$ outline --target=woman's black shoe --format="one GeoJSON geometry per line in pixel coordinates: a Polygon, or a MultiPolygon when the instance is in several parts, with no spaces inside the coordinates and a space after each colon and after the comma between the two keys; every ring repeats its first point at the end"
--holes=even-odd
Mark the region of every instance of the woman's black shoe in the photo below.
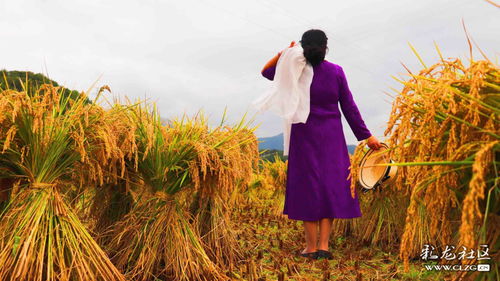
{"type": "Polygon", "coordinates": [[[331,252],[324,250],[317,250],[317,255],[316,259],[327,258],[325,259],[332,260],[333,258],[333,256],[331,252]]]}
{"type": "Polygon", "coordinates": [[[301,251],[300,256],[313,259],[317,259],[317,255],[318,253],[316,250],[315,252],[303,253],[301,251]]]}

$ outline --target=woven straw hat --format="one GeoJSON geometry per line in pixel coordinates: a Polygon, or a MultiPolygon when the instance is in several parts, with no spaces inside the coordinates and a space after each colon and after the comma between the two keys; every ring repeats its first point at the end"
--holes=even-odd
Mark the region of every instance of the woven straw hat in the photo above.
{"type": "Polygon", "coordinates": [[[361,160],[360,165],[359,177],[358,180],[363,189],[362,191],[366,192],[370,190],[375,190],[380,187],[387,186],[392,183],[396,177],[397,173],[397,166],[373,166],[377,164],[394,163],[388,156],[387,152],[388,148],[387,144],[381,143],[382,147],[378,150],[369,149],[365,154],[361,160]]]}

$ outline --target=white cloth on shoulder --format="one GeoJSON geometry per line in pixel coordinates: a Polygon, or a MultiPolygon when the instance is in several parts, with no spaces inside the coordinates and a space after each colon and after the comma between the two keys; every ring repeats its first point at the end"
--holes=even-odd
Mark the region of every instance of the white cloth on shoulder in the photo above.
{"type": "Polygon", "coordinates": [[[275,75],[269,90],[259,98],[252,102],[252,105],[260,111],[269,110],[274,113],[283,118],[284,129],[283,133],[284,139],[284,155],[288,155],[290,139],[291,127],[292,123],[305,123],[309,115],[310,109],[310,87],[313,77],[313,67],[307,63],[306,59],[303,54],[303,49],[300,43],[284,50],[278,60],[276,67],[275,75]]]}

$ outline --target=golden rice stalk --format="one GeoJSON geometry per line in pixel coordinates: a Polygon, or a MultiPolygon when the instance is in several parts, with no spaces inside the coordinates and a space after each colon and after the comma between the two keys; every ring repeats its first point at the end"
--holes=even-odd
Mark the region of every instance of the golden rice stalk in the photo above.
{"type": "Polygon", "coordinates": [[[404,229],[404,221],[406,214],[406,208],[409,202],[408,197],[404,195],[389,191],[380,190],[375,192],[371,192],[363,195],[360,205],[363,216],[357,220],[356,228],[354,228],[356,237],[363,241],[369,242],[373,245],[386,246],[392,246],[398,244],[404,229]]]}
{"type": "Polygon", "coordinates": [[[233,262],[238,252],[231,222],[228,215],[231,208],[231,199],[238,182],[247,181],[251,174],[256,152],[256,140],[252,131],[240,125],[234,127],[222,126],[209,130],[206,120],[201,115],[191,119],[187,118],[175,119],[168,124],[162,124],[159,114],[155,107],[151,110],[147,105],[130,108],[130,121],[135,123],[134,135],[137,146],[137,157],[127,163],[128,169],[136,173],[143,185],[136,185],[139,190],[133,192],[143,195],[136,198],[137,203],[123,219],[112,228],[109,248],[113,251],[114,260],[134,279],[150,278],[152,276],[168,276],[181,280],[190,280],[226,279],[220,267],[233,262]],[[136,236],[136,231],[148,231],[148,236],[136,236]],[[152,230],[150,229],[152,221],[161,223],[152,230]],[[159,244],[175,248],[169,249],[154,246],[159,244]],[[195,217],[191,219],[188,206],[196,206],[190,210],[195,217]],[[195,218],[200,214],[203,216],[203,220],[195,218]],[[197,196],[203,199],[196,202],[197,196]],[[172,239],[181,241],[175,244],[172,239]],[[125,241],[120,237],[129,237],[125,241]],[[165,198],[158,194],[164,194],[165,198]]]}
{"type": "MultiPolygon", "coordinates": [[[[384,186],[382,189],[361,194],[359,198],[362,216],[353,220],[334,220],[332,231],[339,235],[352,235],[365,242],[383,247],[387,247],[392,246],[398,243],[404,227],[404,219],[406,215],[406,208],[408,205],[408,196],[394,190],[393,188],[384,186]]],[[[361,189],[358,179],[359,175],[359,165],[364,155],[368,150],[366,145],[366,141],[362,141],[356,147],[353,155],[350,156],[351,164],[349,177],[351,180],[351,196],[354,196],[355,189],[361,189]]]]}
{"type": "Polygon", "coordinates": [[[492,183],[492,178],[486,172],[492,164],[480,160],[474,169],[474,158],[487,148],[497,151],[498,147],[488,147],[491,143],[499,140],[500,136],[498,115],[500,111],[499,93],[500,77],[498,66],[489,61],[475,61],[471,59],[468,68],[458,59],[445,60],[441,58],[440,62],[422,70],[417,74],[410,73],[411,78],[407,81],[399,81],[405,86],[394,100],[392,111],[385,134],[391,134],[387,144],[393,148],[390,157],[399,163],[398,177],[391,189],[411,194],[400,251],[400,255],[405,261],[405,268],[408,268],[408,258],[418,256],[424,243],[432,243],[438,246],[449,245],[453,239],[452,234],[459,226],[452,221],[456,220],[453,210],[462,204],[462,236],[463,242],[473,245],[470,234],[473,227],[468,224],[476,224],[479,217],[477,206],[485,206],[479,201],[485,196],[477,194],[486,190],[484,182],[492,183]],[[473,178],[470,186],[473,190],[465,201],[461,202],[458,194],[463,193],[473,178]],[[474,207],[474,210],[464,208],[474,207]]]}
{"type": "Polygon", "coordinates": [[[197,193],[192,203],[194,205],[196,205],[195,210],[190,210],[193,215],[192,225],[200,235],[203,247],[209,258],[223,270],[227,270],[232,267],[243,258],[236,236],[235,230],[239,226],[231,220],[231,213],[232,209],[228,203],[224,201],[218,196],[201,199],[197,193]]]}
{"type": "Polygon", "coordinates": [[[202,135],[194,146],[196,153],[196,159],[189,164],[190,177],[193,179],[195,194],[190,200],[190,209],[195,218],[193,224],[199,231],[205,246],[205,250],[212,260],[226,269],[231,267],[238,260],[242,258],[236,238],[235,227],[237,227],[230,219],[230,213],[233,209],[236,201],[234,195],[238,190],[238,185],[246,185],[251,179],[254,170],[258,163],[259,158],[257,140],[252,130],[243,125],[244,117],[238,126],[219,126],[207,133],[202,135]]]}
{"type": "Polygon", "coordinates": [[[138,105],[122,105],[118,103],[112,103],[109,109],[92,112],[92,118],[96,119],[97,124],[93,130],[84,134],[92,141],[94,149],[89,152],[86,163],[77,167],[81,172],[79,177],[85,180],[79,180],[80,184],[85,184],[97,187],[85,192],[85,196],[81,196],[81,200],[76,200],[80,205],[80,217],[89,222],[87,225],[89,229],[98,234],[99,239],[104,238],[99,235],[103,233],[124,215],[130,211],[131,205],[136,199],[137,193],[143,191],[136,188],[144,185],[137,171],[139,149],[135,134],[137,126],[130,108],[138,105]]]}
{"type": "Polygon", "coordinates": [[[35,184],[30,187],[22,190],[12,201],[2,216],[0,223],[0,265],[0,280],[8,280],[125,280],[124,276],[119,272],[86,230],[74,213],[69,209],[60,196],[50,185],[35,184]]]}
{"type": "Polygon", "coordinates": [[[85,167],[89,153],[96,150],[91,138],[85,132],[91,131],[98,125],[92,114],[87,118],[87,113],[97,110],[94,104],[88,104],[85,93],[76,98],[61,95],[61,88],[49,85],[43,85],[29,93],[7,90],[0,92],[0,104],[4,112],[0,127],[0,142],[4,148],[0,156],[1,169],[0,177],[16,181],[10,193],[10,201],[2,214],[0,232],[1,241],[0,250],[2,261],[2,280],[125,280],[93,239],[65,201],[72,186],[86,178],[74,167],[85,167]]]}
{"type": "Polygon", "coordinates": [[[137,190],[129,190],[129,194],[136,194],[135,203],[130,211],[111,228],[108,247],[117,266],[123,269],[132,280],[149,280],[154,277],[161,278],[172,278],[176,280],[222,280],[224,276],[205,253],[199,234],[189,223],[189,215],[184,203],[179,200],[183,191],[193,186],[189,171],[189,164],[196,156],[194,147],[206,130],[204,123],[200,126],[182,122],[171,127],[163,125],[156,107],[150,108],[147,104],[129,107],[128,121],[135,123],[133,133],[137,147],[137,152],[132,160],[126,162],[127,169],[139,179],[132,180],[136,183],[132,187],[137,190]]]}
{"type": "Polygon", "coordinates": [[[235,208],[240,209],[248,206],[252,203],[258,204],[262,202],[264,196],[262,194],[263,189],[265,189],[265,180],[263,175],[257,169],[253,174],[251,180],[246,184],[241,184],[235,192],[234,200],[235,208]]]}
{"type": "Polygon", "coordinates": [[[273,192],[271,197],[274,201],[270,207],[273,211],[271,213],[277,216],[282,216],[284,206],[285,198],[286,184],[287,172],[288,160],[282,161],[276,154],[273,161],[261,160],[262,168],[260,174],[262,175],[263,179],[264,188],[270,189],[273,192]]]}
{"type": "Polygon", "coordinates": [[[74,209],[80,210],[79,217],[85,220],[87,228],[91,230],[97,242],[101,245],[108,245],[110,237],[107,233],[114,224],[124,218],[125,215],[129,213],[136,201],[131,192],[128,192],[126,186],[131,186],[123,181],[120,181],[116,184],[106,184],[98,188],[91,190],[83,195],[78,204],[80,205],[74,209]]]}
{"type": "Polygon", "coordinates": [[[127,272],[126,276],[131,280],[154,280],[158,279],[169,280],[228,280],[220,268],[211,261],[205,252],[199,235],[189,222],[189,213],[182,211],[180,204],[173,198],[165,194],[161,195],[157,194],[153,197],[145,200],[141,200],[126,217],[115,225],[110,248],[118,250],[112,254],[112,260],[117,267],[127,272]]]}
{"type": "Polygon", "coordinates": [[[79,116],[80,122],[78,129],[81,140],[79,143],[81,157],[81,161],[77,163],[75,168],[79,171],[73,180],[83,187],[83,185],[92,186],[102,186],[106,184],[116,185],[119,183],[124,183],[126,189],[130,188],[129,185],[134,176],[129,174],[135,171],[126,167],[128,163],[138,158],[138,149],[135,137],[135,133],[137,124],[133,122],[129,108],[119,104],[113,104],[111,108],[106,110],[97,105],[90,106],[83,114],[79,116]]]}
{"type": "Polygon", "coordinates": [[[472,169],[473,176],[469,183],[469,189],[462,203],[463,212],[462,213],[460,229],[460,244],[470,249],[473,248],[477,248],[479,239],[478,235],[480,223],[483,216],[480,206],[480,201],[485,198],[486,188],[487,172],[491,167],[490,163],[492,163],[494,155],[494,147],[500,143],[499,141],[494,141],[484,146],[477,152],[472,169]]]}

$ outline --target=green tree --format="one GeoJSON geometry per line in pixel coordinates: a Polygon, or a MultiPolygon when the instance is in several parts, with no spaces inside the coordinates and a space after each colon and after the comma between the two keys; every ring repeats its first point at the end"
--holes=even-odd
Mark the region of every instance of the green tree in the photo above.
{"type": "MultiPolygon", "coordinates": [[[[19,91],[24,91],[27,85],[28,95],[37,88],[43,84],[50,84],[56,86],[60,86],[56,81],[52,80],[44,75],[40,73],[35,73],[28,71],[9,71],[5,70],[0,70],[0,89],[11,89],[19,91]]],[[[75,90],[71,90],[61,86],[62,88],[62,96],[68,96],[73,99],[75,99],[82,94],[75,90]]],[[[92,103],[87,97],[86,103],[92,103]]]]}

